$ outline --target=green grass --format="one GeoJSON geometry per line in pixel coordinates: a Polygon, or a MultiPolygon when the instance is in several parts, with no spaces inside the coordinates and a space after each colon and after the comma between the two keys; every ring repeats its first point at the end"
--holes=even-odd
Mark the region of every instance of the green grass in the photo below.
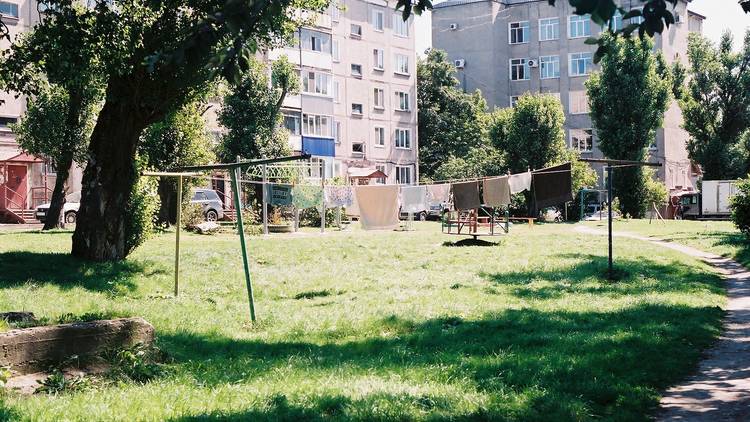
{"type": "Polygon", "coordinates": [[[159,347],[171,357],[167,374],[145,385],[126,383],[65,395],[6,396],[0,409],[0,418],[19,420],[318,420],[495,420],[522,421],[645,420],[658,402],[659,392],[693,370],[702,352],[718,334],[725,301],[720,279],[704,264],[668,250],[637,241],[617,242],[618,268],[627,275],[618,282],[604,281],[606,238],[573,232],[571,225],[517,226],[500,243],[470,242],[440,234],[437,223],[416,223],[416,232],[343,232],[249,239],[249,247],[259,323],[251,325],[237,237],[231,235],[183,237],[181,297],[172,298],[173,235],[162,235],[144,244],[123,264],[89,264],[69,258],[70,232],[0,234],[0,309],[29,310],[53,322],[66,314],[98,313],[142,316],[155,325],[159,347]]]}

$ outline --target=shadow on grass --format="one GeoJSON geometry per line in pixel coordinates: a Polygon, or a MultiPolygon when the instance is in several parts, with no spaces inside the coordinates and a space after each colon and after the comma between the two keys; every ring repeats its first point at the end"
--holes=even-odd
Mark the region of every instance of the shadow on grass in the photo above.
{"type": "Polygon", "coordinates": [[[728,246],[736,249],[729,257],[746,266],[750,265],[750,238],[739,232],[713,231],[696,233],[692,232],[678,233],[668,236],[655,236],[668,242],[681,243],[685,244],[687,240],[699,241],[707,239],[712,242],[712,246],[728,246]]]}
{"type": "Polygon", "coordinates": [[[29,252],[25,251],[0,252],[0,289],[31,283],[53,284],[63,288],[82,287],[86,289],[100,292],[107,291],[116,293],[122,290],[134,290],[136,286],[134,278],[138,275],[148,276],[158,274],[165,273],[165,270],[152,268],[146,263],[130,260],[119,262],[90,262],[78,259],[66,253],[29,252]]]}
{"type": "MultiPolygon", "coordinates": [[[[504,420],[577,420],[597,418],[641,421],[657,405],[659,392],[688,373],[699,359],[701,350],[709,345],[718,333],[723,312],[718,308],[663,304],[641,304],[619,310],[600,312],[544,311],[527,308],[488,314],[480,319],[440,318],[417,322],[392,316],[379,321],[384,330],[395,334],[388,338],[376,337],[344,343],[292,342],[265,342],[183,332],[160,336],[160,347],[171,355],[182,369],[207,386],[227,385],[277,377],[281,386],[288,379],[320,380],[319,391],[306,391],[304,400],[285,407],[271,405],[223,415],[217,419],[236,420],[269,420],[318,419],[326,417],[325,404],[332,399],[323,391],[331,385],[330,373],[341,373],[344,384],[347,377],[396,377],[403,382],[423,385],[429,380],[464,388],[468,385],[490,398],[470,414],[455,413],[461,398],[449,393],[443,396],[427,397],[433,401],[447,401],[434,416],[438,418],[504,420]]],[[[344,420],[403,419],[419,418],[425,411],[414,397],[383,404],[368,395],[344,404],[337,418],[344,420]],[[380,413],[384,407],[396,413],[380,413]]],[[[177,420],[190,421],[213,417],[208,414],[187,417],[177,420]]],[[[290,386],[292,396],[300,393],[290,386]]]]}
{"type": "Polygon", "coordinates": [[[481,239],[477,239],[474,238],[470,239],[463,239],[455,242],[449,241],[442,242],[442,246],[447,247],[459,247],[476,246],[483,247],[492,246],[496,246],[500,245],[503,241],[495,242],[491,242],[481,239]]]}
{"type": "Polygon", "coordinates": [[[658,263],[645,259],[637,260],[615,257],[614,266],[617,280],[607,281],[608,261],[607,257],[587,254],[560,254],[558,258],[575,261],[571,265],[559,267],[551,271],[533,270],[487,274],[479,274],[496,285],[512,286],[511,293],[518,297],[540,299],[554,299],[569,294],[591,294],[615,296],[670,292],[703,293],[707,290],[714,294],[724,294],[722,278],[717,274],[696,270],[696,266],[691,266],[675,261],[665,264],[658,263]],[[647,278],[654,281],[650,283],[643,280],[647,278]]]}

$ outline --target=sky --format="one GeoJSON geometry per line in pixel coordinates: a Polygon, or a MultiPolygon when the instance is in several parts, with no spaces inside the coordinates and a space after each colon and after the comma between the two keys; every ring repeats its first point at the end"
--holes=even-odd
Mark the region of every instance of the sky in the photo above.
{"type": "MultiPolygon", "coordinates": [[[[711,40],[718,42],[723,32],[728,29],[733,33],[735,41],[734,46],[736,50],[740,49],[745,32],[750,26],[750,14],[744,14],[737,0],[693,0],[688,8],[708,18],[704,22],[703,33],[711,40]]],[[[428,12],[416,17],[416,49],[418,55],[423,56],[425,50],[431,46],[431,18],[428,12]]]]}

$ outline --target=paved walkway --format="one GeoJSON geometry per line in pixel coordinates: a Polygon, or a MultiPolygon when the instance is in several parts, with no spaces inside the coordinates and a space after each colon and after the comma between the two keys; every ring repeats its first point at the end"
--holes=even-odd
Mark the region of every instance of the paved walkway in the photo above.
{"type": "MultiPolygon", "coordinates": [[[[657,421],[712,422],[731,421],[750,421],[750,271],[735,261],[686,246],[625,232],[615,232],[616,237],[625,237],[645,241],[701,259],[713,267],[725,277],[728,297],[727,312],[724,322],[724,331],[715,345],[706,352],[704,360],[700,362],[697,373],[679,384],[668,389],[661,400],[657,421]]],[[[592,234],[606,235],[605,231],[583,226],[576,226],[576,231],[592,234]]]]}

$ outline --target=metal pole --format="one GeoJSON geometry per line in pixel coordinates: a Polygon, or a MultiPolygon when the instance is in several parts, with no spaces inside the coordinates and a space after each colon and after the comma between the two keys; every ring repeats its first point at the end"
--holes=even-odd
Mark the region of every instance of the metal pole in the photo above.
{"type": "Polygon", "coordinates": [[[232,181],[235,206],[238,211],[237,214],[237,226],[240,239],[241,248],[245,278],[248,295],[251,319],[254,323],[256,319],[255,313],[254,298],[252,284],[249,269],[248,259],[244,234],[244,229],[241,208],[238,178],[239,180],[239,168],[235,168],[230,171],[232,181]]]}
{"type": "MultiPolygon", "coordinates": [[[[326,206],[325,203],[325,196],[324,193],[321,197],[321,233],[325,233],[326,206]]],[[[325,188],[325,179],[326,161],[321,159],[321,187],[323,191],[325,188]]]]}
{"type": "Polygon", "coordinates": [[[262,189],[262,207],[263,229],[264,235],[268,235],[268,226],[267,203],[267,195],[266,191],[267,185],[266,187],[267,181],[267,167],[264,163],[262,166],[262,182],[263,180],[262,189]]]}
{"type": "Polygon", "coordinates": [[[175,297],[177,297],[179,293],[179,274],[180,252],[180,243],[181,221],[182,188],[182,176],[177,177],[177,181],[176,226],[176,235],[175,258],[174,290],[175,297]]]}
{"type": "Polygon", "coordinates": [[[612,220],[612,199],[613,195],[612,182],[612,169],[611,165],[607,165],[606,169],[607,171],[607,178],[608,200],[608,276],[610,280],[613,279],[613,243],[612,220]]]}

